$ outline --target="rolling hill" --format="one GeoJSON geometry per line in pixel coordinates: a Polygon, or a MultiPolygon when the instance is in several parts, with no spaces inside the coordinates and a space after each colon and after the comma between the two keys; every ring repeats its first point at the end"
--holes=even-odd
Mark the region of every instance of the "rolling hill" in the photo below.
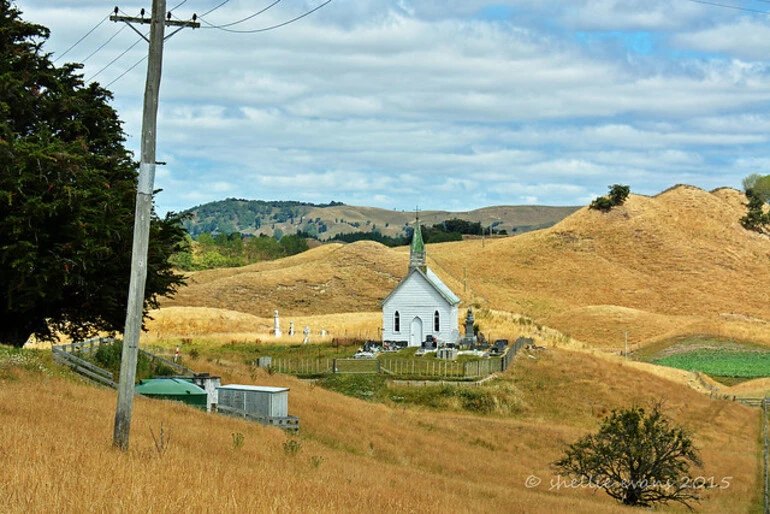
{"type": "MultiPolygon", "coordinates": [[[[583,208],[548,229],[503,238],[428,245],[429,264],[466,303],[527,315],[576,338],[603,347],[619,345],[626,330],[633,346],[673,334],[704,331],[751,337],[770,343],[770,292],[765,285],[770,282],[770,238],[742,228],[738,221],[745,211],[743,193],[725,188],[707,192],[691,186],[678,186],[653,197],[631,195],[626,204],[606,213],[583,208]]],[[[329,244],[291,258],[234,269],[192,273],[187,287],[164,305],[224,308],[266,317],[275,309],[295,315],[377,311],[379,303],[407,271],[407,249],[390,249],[376,243],[362,242],[349,245],[329,244]]]]}
{"type": "MultiPolygon", "coordinates": [[[[473,304],[485,330],[515,330],[547,343],[545,350],[520,353],[509,370],[466,394],[491,398],[482,413],[461,404],[444,409],[401,404],[394,392],[382,404],[344,396],[300,380],[229,359],[220,351],[266,335],[274,308],[301,324],[323,323],[337,331],[377,327],[379,303],[407,271],[407,248],[391,249],[377,243],[328,244],[288,258],[237,268],[190,273],[188,285],[158,311],[142,344],[179,344],[170,334],[194,334],[202,358],[187,363],[197,370],[221,376],[224,382],[290,387],[290,413],[300,417],[302,426],[294,454],[286,450],[287,436],[277,429],[195,411],[190,407],[137,398],[131,451],[124,455],[110,447],[115,393],[86,385],[50,365],[50,354],[0,354],[0,424],[7,478],[0,508],[4,512],[196,511],[268,512],[290,510],[320,512],[418,512],[623,512],[628,509],[590,488],[554,488],[552,464],[567,443],[593,430],[611,409],[664,401],[664,412],[691,431],[705,465],[693,473],[730,485],[704,492],[701,513],[761,511],[760,411],[702,394],[690,372],[621,359],[600,349],[611,348],[627,329],[634,344],[645,344],[679,333],[700,331],[745,337],[770,345],[770,308],[765,290],[770,239],[743,229],[737,221],[743,213],[742,194],[733,190],[706,191],[682,185],[653,197],[631,196],[626,204],[606,214],[583,208],[549,229],[503,238],[428,245],[429,265],[468,305],[473,304]],[[576,337],[576,341],[520,317],[518,312],[576,337]],[[155,438],[162,426],[170,438],[161,452],[155,438]],[[189,470],[180,477],[167,475],[169,470],[189,470]]],[[[291,346],[298,358],[315,353],[313,344],[291,346]]],[[[675,506],[659,510],[684,512],[675,506]]]]}
{"type": "MultiPolygon", "coordinates": [[[[324,240],[343,233],[368,232],[376,229],[384,235],[393,236],[404,235],[404,229],[414,221],[414,212],[346,205],[336,202],[321,205],[290,201],[275,201],[271,202],[233,199],[228,199],[198,206],[186,211],[190,217],[184,222],[186,230],[194,237],[201,233],[238,232],[245,234],[273,236],[278,229],[282,234],[292,234],[300,230],[324,240]]],[[[511,206],[498,206],[463,212],[455,212],[436,210],[420,211],[420,218],[423,224],[432,225],[454,218],[481,223],[483,227],[492,227],[497,230],[505,230],[509,233],[521,233],[550,226],[576,211],[579,207],[511,206]]]]}
{"type": "Polygon", "coordinates": [[[626,204],[606,214],[584,208],[548,230],[488,242],[484,249],[476,242],[464,242],[466,252],[438,244],[430,253],[454,274],[474,262],[472,283],[496,308],[526,313],[579,339],[604,344],[621,341],[623,332],[628,331],[631,342],[640,343],[667,333],[706,329],[713,324],[718,331],[742,323],[764,333],[770,314],[770,293],[764,285],[770,278],[770,238],[744,229],[737,220],[745,213],[744,196],[736,190],[723,189],[708,192],[689,186],[678,186],[653,197],[631,196],[626,204]]]}

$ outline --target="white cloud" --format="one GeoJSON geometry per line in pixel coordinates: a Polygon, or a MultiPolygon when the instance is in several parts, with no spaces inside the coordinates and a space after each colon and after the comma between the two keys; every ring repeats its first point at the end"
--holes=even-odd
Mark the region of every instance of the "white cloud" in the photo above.
{"type": "MultiPolygon", "coordinates": [[[[691,2],[656,0],[503,0],[495,3],[481,0],[335,0],[321,11],[281,30],[249,35],[210,30],[184,30],[166,43],[160,110],[158,156],[170,164],[158,177],[160,208],[177,209],[228,196],[372,204],[388,208],[434,207],[427,201],[464,210],[492,203],[580,204],[605,191],[608,184],[624,180],[636,191],[653,194],[679,181],[706,187],[737,186],[749,169],[767,167],[770,94],[766,18],[691,2]]],[[[47,49],[59,54],[107,14],[97,0],[18,1],[28,20],[49,25],[53,31],[47,49]]],[[[142,64],[111,87],[132,148],[138,150],[144,73],[142,64]]],[[[283,21],[319,2],[282,2],[256,19],[231,28],[256,28],[283,21]]],[[[86,64],[84,74],[91,77],[138,37],[127,29],[86,64]]],[[[256,11],[252,1],[233,0],[206,18],[219,24],[244,17],[256,11]]],[[[106,22],[66,57],[81,59],[119,29],[106,22]]],[[[98,77],[106,84],[147,52],[143,42],[98,77]]],[[[190,0],[175,12],[182,18],[217,5],[209,0],[190,0]]],[[[131,13],[143,6],[138,3],[120,7],[131,13]]]]}

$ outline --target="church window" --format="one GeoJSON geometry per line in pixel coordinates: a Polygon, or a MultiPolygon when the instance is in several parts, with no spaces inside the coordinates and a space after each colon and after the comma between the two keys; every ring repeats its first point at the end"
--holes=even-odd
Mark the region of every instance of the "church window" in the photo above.
{"type": "Polygon", "coordinates": [[[440,330],[440,316],[438,311],[435,311],[434,316],[434,332],[439,332],[440,330]]]}
{"type": "Polygon", "coordinates": [[[396,311],[394,317],[394,332],[400,332],[400,315],[398,311],[396,311]]]}

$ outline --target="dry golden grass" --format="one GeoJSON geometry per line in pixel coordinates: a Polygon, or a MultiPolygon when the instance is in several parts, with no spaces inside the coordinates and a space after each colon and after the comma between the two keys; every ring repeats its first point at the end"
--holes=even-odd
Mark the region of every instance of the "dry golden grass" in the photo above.
{"type": "MultiPolygon", "coordinates": [[[[770,294],[763,285],[770,282],[770,238],[743,229],[738,221],[745,211],[743,194],[726,188],[708,192],[689,186],[678,186],[653,197],[631,195],[626,204],[606,214],[584,208],[550,229],[507,238],[428,245],[429,265],[466,303],[525,315],[597,347],[620,349],[626,330],[632,347],[658,339],[705,330],[728,337],[747,338],[770,344],[770,294]]],[[[380,302],[407,272],[407,248],[391,249],[372,242],[361,242],[349,245],[329,244],[287,259],[240,268],[192,273],[189,286],[163,306],[190,306],[223,308],[269,318],[276,307],[285,316],[377,311],[380,302]]]]}
{"type": "Polygon", "coordinates": [[[738,220],[745,212],[739,191],[723,189],[710,193],[688,186],[679,186],[652,198],[632,195],[625,205],[605,214],[585,208],[548,230],[487,242],[483,248],[479,241],[429,246],[429,253],[454,275],[462,274],[463,267],[467,267],[471,286],[497,309],[523,313],[581,339],[600,345],[618,346],[626,329],[632,343],[642,343],[651,338],[669,334],[686,333],[696,324],[724,325],[726,332],[743,330],[747,324],[751,324],[753,333],[768,341],[770,333],[764,323],[727,323],[726,314],[763,320],[770,319],[770,295],[763,285],[770,279],[767,257],[770,252],[770,238],[742,229],[738,220]]]}
{"type": "MultiPolygon", "coordinates": [[[[393,408],[341,396],[290,377],[269,374],[236,362],[194,362],[204,371],[223,376],[223,382],[290,386],[290,412],[302,418],[301,452],[292,458],[281,447],[287,436],[279,431],[162,402],[137,399],[131,452],[123,455],[110,448],[115,392],[26,372],[0,373],[0,430],[5,467],[0,512],[270,512],[294,510],[305,512],[625,512],[607,496],[590,490],[548,490],[552,463],[559,456],[563,444],[597,428],[600,418],[614,408],[664,400],[666,412],[693,431],[706,466],[695,476],[732,477],[729,489],[708,491],[699,511],[713,513],[757,511],[760,487],[759,411],[730,402],[709,399],[692,373],[618,359],[626,329],[633,347],[684,334],[703,333],[770,344],[768,238],[742,230],[736,220],[744,213],[739,192],[726,189],[709,192],[679,186],[652,198],[632,196],[626,205],[606,215],[584,209],[549,230],[503,239],[429,245],[429,265],[468,304],[477,303],[476,317],[489,338],[532,337],[548,350],[522,353],[507,374],[487,385],[515,395],[515,405],[496,416],[433,412],[414,408],[393,408]],[[161,456],[154,449],[149,427],[157,432],[161,424],[173,435],[167,452],[161,456]],[[528,489],[523,484],[530,474],[545,479],[540,487],[528,489]],[[232,433],[244,433],[245,447],[233,449],[232,433]]],[[[179,337],[202,337],[217,342],[269,340],[273,309],[279,309],[284,333],[292,319],[298,332],[306,325],[336,334],[375,331],[382,319],[377,306],[406,273],[408,251],[365,242],[348,245],[329,244],[287,259],[234,269],[192,273],[189,286],[156,313],[142,344],[153,344],[179,337]]],[[[760,379],[728,389],[745,397],[770,388],[770,380],[760,379]]]]}
{"type": "Polygon", "coordinates": [[[272,317],[273,310],[278,309],[283,315],[313,315],[376,310],[384,296],[381,292],[390,290],[401,280],[406,264],[406,256],[374,242],[360,242],[351,245],[331,244],[322,246],[298,255],[276,261],[258,263],[244,267],[191,273],[186,287],[182,288],[173,300],[163,301],[163,306],[213,307],[234,310],[262,317],[272,317]]]}
{"type": "Polygon", "coordinates": [[[153,319],[146,322],[148,331],[142,335],[142,343],[155,344],[160,341],[184,338],[192,338],[223,342],[241,341],[252,342],[257,339],[263,342],[278,342],[286,344],[301,343],[304,338],[303,331],[305,326],[311,327],[310,344],[330,342],[332,338],[349,336],[365,339],[376,339],[382,320],[382,314],[378,312],[343,313],[312,316],[295,316],[281,317],[282,336],[277,338],[269,332],[273,329],[273,318],[263,318],[231,310],[203,307],[164,307],[150,312],[153,319]],[[292,320],[295,325],[295,336],[289,336],[289,324],[292,320]],[[326,331],[326,336],[321,336],[322,329],[326,331]]]}
{"type": "Polygon", "coordinates": [[[606,495],[585,490],[547,490],[553,474],[549,464],[560,455],[561,444],[596,428],[600,417],[613,408],[666,398],[666,411],[677,421],[693,429],[706,466],[696,476],[733,477],[729,489],[709,491],[699,511],[712,513],[747,512],[759,496],[759,411],[712,399],[621,363],[599,360],[583,353],[554,349],[536,352],[536,360],[520,356],[512,371],[490,387],[514,387],[522,406],[517,414],[505,417],[446,414],[411,408],[394,408],[345,397],[286,376],[272,375],[237,364],[223,368],[211,362],[204,371],[222,375],[225,383],[252,383],[291,387],[290,412],[302,418],[301,449],[296,456],[287,455],[282,446],[288,437],[279,430],[201,412],[179,405],[137,398],[130,451],[123,455],[110,447],[116,393],[71,381],[19,371],[0,381],[0,424],[4,469],[0,511],[5,512],[328,512],[567,512],[601,513],[626,511],[606,495]],[[150,429],[157,435],[161,424],[172,437],[163,456],[155,450],[150,429]],[[523,485],[530,474],[545,480],[540,487],[529,489],[523,485]],[[244,447],[233,448],[233,433],[244,435],[244,447]]]}

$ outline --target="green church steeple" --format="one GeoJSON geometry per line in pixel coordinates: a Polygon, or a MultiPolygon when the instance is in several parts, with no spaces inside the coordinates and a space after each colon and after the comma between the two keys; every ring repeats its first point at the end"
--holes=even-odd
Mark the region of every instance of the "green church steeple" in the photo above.
{"type": "Polygon", "coordinates": [[[409,269],[418,268],[425,272],[427,269],[425,247],[421,233],[419,217],[416,217],[410,249],[409,269]]]}

